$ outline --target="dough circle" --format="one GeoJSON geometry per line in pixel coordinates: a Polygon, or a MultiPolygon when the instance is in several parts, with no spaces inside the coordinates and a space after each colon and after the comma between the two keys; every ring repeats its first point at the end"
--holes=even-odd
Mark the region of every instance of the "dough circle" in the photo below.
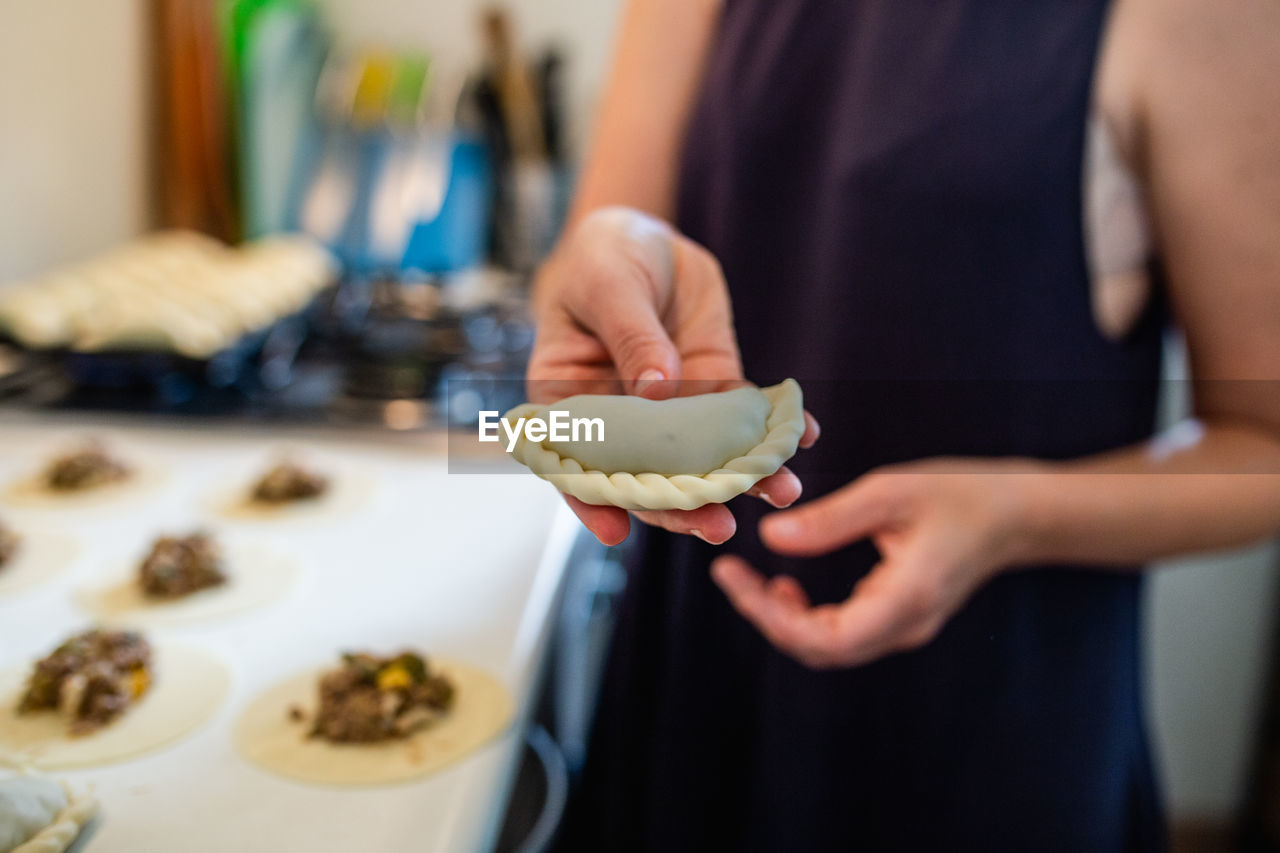
{"type": "MultiPolygon", "coordinates": [[[[771,407],[765,423],[766,433],[757,445],[737,457],[723,460],[718,468],[701,475],[684,474],[666,475],[644,471],[609,473],[585,468],[580,462],[548,446],[548,442],[531,442],[521,432],[511,455],[538,476],[552,483],[556,488],[589,504],[615,506],[629,510],[691,510],[710,503],[722,503],[747,491],[760,480],[778,471],[795,452],[805,428],[802,391],[795,379],[788,379],[779,384],[759,390],[771,407]]],[[[699,433],[715,433],[718,428],[713,419],[705,418],[694,422],[665,425],[678,440],[693,441],[699,433]]],[[[555,404],[540,406],[525,404],[503,415],[503,420],[513,421],[521,417],[535,416],[555,408],[555,404]]]]}
{"type": "Polygon", "coordinates": [[[49,711],[18,716],[16,708],[31,667],[25,666],[0,674],[0,756],[8,761],[42,770],[68,769],[112,763],[146,753],[186,736],[210,718],[227,694],[230,678],[225,666],[207,654],[184,646],[156,646],[155,683],[148,693],[122,716],[96,732],[82,737],[68,737],[66,717],[49,711]]]}
{"type": "MultiPolygon", "coordinates": [[[[342,470],[333,473],[328,491],[320,497],[276,505],[253,501],[250,494],[252,486],[250,481],[239,482],[231,487],[225,488],[213,495],[210,508],[221,517],[238,522],[280,522],[330,520],[348,516],[360,510],[371,498],[374,492],[374,480],[364,473],[342,470]]],[[[317,470],[323,470],[322,466],[317,465],[317,470]]]]}
{"type": "Polygon", "coordinates": [[[20,592],[54,579],[63,573],[74,561],[79,551],[79,547],[75,539],[62,533],[21,528],[16,530],[21,538],[17,550],[8,565],[0,569],[0,597],[20,592]]]}
{"type": "Polygon", "coordinates": [[[264,692],[250,704],[237,724],[235,734],[236,746],[246,759],[272,772],[304,782],[343,786],[374,785],[401,782],[431,774],[469,755],[506,729],[513,716],[513,704],[507,689],[489,673],[464,663],[432,657],[430,664],[452,680],[456,689],[454,708],[440,720],[406,739],[372,744],[336,744],[307,737],[317,700],[317,683],[324,669],[298,675],[264,692]],[[288,710],[295,705],[303,709],[307,719],[299,723],[289,719],[288,710]]]}
{"type": "Polygon", "coordinates": [[[80,491],[58,491],[50,489],[44,482],[41,474],[37,473],[10,483],[0,495],[0,500],[12,507],[23,509],[95,509],[136,500],[163,483],[165,476],[161,470],[150,468],[136,468],[123,480],[80,491]]]}
{"type": "Polygon", "coordinates": [[[255,609],[282,599],[297,577],[296,563],[276,552],[256,543],[232,543],[227,545],[225,562],[228,581],[224,585],[199,591],[189,596],[169,601],[155,601],[144,596],[137,581],[137,566],[132,565],[114,574],[111,583],[78,590],[75,596],[77,604],[102,623],[152,626],[188,623],[219,619],[255,609]]]}

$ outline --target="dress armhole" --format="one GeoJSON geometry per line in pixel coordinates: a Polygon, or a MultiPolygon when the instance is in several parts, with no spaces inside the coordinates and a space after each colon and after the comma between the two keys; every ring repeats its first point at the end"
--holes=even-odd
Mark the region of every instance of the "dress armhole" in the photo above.
{"type": "Polygon", "coordinates": [[[1099,331],[1110,340],[1122,339],[1132,329],[1151,299],[1152,282],[1149,264],[1153,252],[1147,201],[1141,181],[1121,156],[1112,131],[1104,117],[1096,109],[1090,112],[1086,137],[1083,204],[1085,246],[1091,290],[1092,313],[1099,331]]]}

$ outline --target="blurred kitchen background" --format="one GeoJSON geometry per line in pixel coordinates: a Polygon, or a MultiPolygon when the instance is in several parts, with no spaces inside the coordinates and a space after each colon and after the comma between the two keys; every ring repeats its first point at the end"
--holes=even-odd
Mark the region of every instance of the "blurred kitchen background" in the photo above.
{"type": "MultiPolygon", "coordinates": [[[[504,386],[494,379],[518,375],[532,335],[522,308],[530,271],[556,236],[605,73],[621,0],[514,0],[499,8],[473,0],[5,0],[0,12],[0,297],[161,228],[196,229],[232,244],[281,231],[305,230],[329,247],[342,265],[318,296],[238,338],[225,352],[183,352],[181,347],[78,346],[73,339],[0,348],[0,405],[28,409],[118,409],[173,416],[284,419],[410,430],[440,426],[444,388],[470,388],[472,404],[504,386]]],[[[1276,548],[1187,561],[1157,575],[1150,587],[1148,631],[1150,716],[1179,849],[1227,849],[1225,839],[1241,826],[1261,850],[1280,843],[1280,692],[1275,665],[1279,592],[1276,548]]]]}

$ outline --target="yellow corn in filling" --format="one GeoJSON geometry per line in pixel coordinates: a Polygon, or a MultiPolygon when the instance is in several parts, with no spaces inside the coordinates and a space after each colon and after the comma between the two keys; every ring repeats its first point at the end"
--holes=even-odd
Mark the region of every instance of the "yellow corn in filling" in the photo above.
{"type": "Polygon", "coordinates": [[[151,675],[145,667],[136,667],[130,673],[130,688],[134,699],[138,698],[145,693],[151,684],[151,675]]]}
{"type": "Polygon", "coordinates": [[[380,671],[377,676],[377,687],[381,690],[390,690],[407,687],[412,683],[412,676],[403,666],[393,665],[380,671]]]}

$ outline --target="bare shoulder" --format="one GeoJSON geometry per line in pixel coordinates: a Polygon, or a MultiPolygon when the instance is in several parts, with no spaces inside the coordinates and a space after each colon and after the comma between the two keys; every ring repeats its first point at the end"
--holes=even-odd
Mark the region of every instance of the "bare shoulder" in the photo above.
{"type": "MultiPolygon", "coordinates": [[[[1280,205],[1280,4],[1272,0],[1117,0],[1099,69],[1097,97],[1144,182],[1172,302],[1191,348],[1193,364],[1200,378],[1280,378],[1280,205]]],[[[1270,401],[1268,419],[1280,425],[1280,400],[1270,401]]]]}
{"type": "Polygon", "coordinates": [[[1157,147],[1176,135],[1188,144],[1211,137],[1241,152],[1264,145],[1274,152],[1280,126],[1280,3],[1267,0],[1115,0],[1101,59],[1096,90],[1097,101],[1135,164],[1142,168],[1157,147]]]}

